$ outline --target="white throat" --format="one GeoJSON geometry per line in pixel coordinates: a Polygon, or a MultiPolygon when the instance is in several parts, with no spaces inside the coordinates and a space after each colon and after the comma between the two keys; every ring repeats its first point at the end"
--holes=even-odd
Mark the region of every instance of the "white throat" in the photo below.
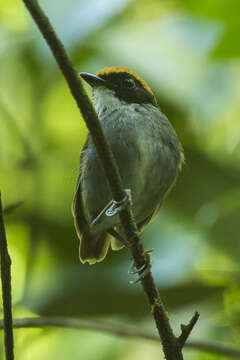
{"type": "Polygon", "coordinates": [[[107,110],[110,111],[120,108],[125,102],[120,100],[115,96],[114,91],[111,90],[101,86],[100,86],[93,89],[93,99],[96,110],[99,116],[100,115],[107,110]]]}

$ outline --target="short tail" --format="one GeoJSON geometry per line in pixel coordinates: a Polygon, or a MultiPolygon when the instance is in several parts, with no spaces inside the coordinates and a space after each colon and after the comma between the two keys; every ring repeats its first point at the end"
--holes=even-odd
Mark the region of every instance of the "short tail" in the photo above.
{"type": "Polygon", "coordinates": [[[92,235],[89,231],[89,225],[86,219],[81,192],[81,182],[79,177],[77,185],[77,189],[74,198],[72,207],[72,211],[74,218],[74,223],[79,240],[80,238],[79,255],[80,261],[83,263],[87,262],[90,264],[94,264],[103,260],[107,253],[109,247],[110,241],[110,235],[106,232],[92,235]]]}
{"type": "Polygon", "coordinates": [[[113,250],[118,250],[122,248],[123,244],[116,239],[111,236],[107,231],[102,232],[98,235],[97,233],[93,234],[89,231],[89,227],[84,213],[82,201],[81,196],[79,200],[79,191],[78,191],[73,203],[72,212],[73,212],[75,228],[80,241],[79,252],[79,258],[82,263],[88,262],[90,264],[94,264],[97,262],[101,262],[105,258],[111,241],[111,246],[113,250]]]}
{"type": "Polygon", "coordinates": [[[100,235],[93,235],[89,233],[83,233],[80,239],[79,254],[80,261],[83,263],[87,262],[90,264],[94,264],[97,262],[101,262],[106,256],[110,243],[110,235],[106,232],[105,232],[100,235]]]}

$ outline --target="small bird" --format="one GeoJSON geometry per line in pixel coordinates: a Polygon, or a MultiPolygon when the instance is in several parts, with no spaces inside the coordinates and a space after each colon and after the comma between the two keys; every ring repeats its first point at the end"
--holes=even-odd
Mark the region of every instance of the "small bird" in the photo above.
{"type": "MultiPolygon", "coordinates": [[[[140,233],[158,212],[166,195],[174,184],[184,158],[182,147],[172,126],[165,115],[161,112],[151,88],[134,72],[126,68],[114,66],[104,68],[95,75],[87,73],[80,73],[81,77],[93,88],[93,101],[100,121],[120,171],[124,189],[131,189],[132,209],[140,233]]],[[[118,250],[124,247],[123,233],[118,215],[114,216],[102,216],[100,221],[93,222],[110,201],[112,197],[106,178],[90,135],[89,135],[80,155],[80,167],[75,194],[72,207],[76,231],[80,240],[79,255],[81,262],[92,264],[102,261],[105,257],[110,245],[113,250],[118,250]]]]}

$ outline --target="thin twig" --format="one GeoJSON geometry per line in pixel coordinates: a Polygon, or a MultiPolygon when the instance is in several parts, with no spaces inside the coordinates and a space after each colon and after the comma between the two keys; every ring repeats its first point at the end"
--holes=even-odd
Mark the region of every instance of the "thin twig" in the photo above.
{"type": "Polygon", "coordinates": [[[190,321],[187,325],[181,324],[181,334],[178,338],[178,342],[181,348],[185,345],[186,341],[189,336],[190,333],[198,320],[200,315],[198,314],[200,313],[196,312],[195,313],[190,321]]]}
{"type": "Polygon", "coordinates": [[[35,158],[33,150],[27,136],[25,134],[18,125],[19,121],[16,120],[14,116],[8,108],[6,104],[3,102],[1,98],[0,99],[0,111],[3,115],[2,119],[6,119],[7,126],[10,128],[13,133],[17,135],[22,145],[25,155],[25,157],[24,162],[30,164],[35,164],[35,158]]]}
{"type": "MultiPolygon", "coordinates": [[[[122,200],[125,196],[123,189],[119,171],[108,143],[105,137],[96,113],[84,89],[77,73],[68,57],[64,48],[49,21],[36,0],[23,0],[30,13],[48,44],[67,82],[71,92],[80,110],[89,130],[98,154],[112,193],[114,199],[118,202],[122,200]]],[[[183,360],[182,351],[177,339],[174,335],[168,317],[167,313],[161,300],[156,286],[153,279],[151,272],[145,277],[141,279],[142,285],[147,296],[156,325],[161,339],[166,360],[183,360]]],[[[142,268],[147,261],[143,247],[139,237],[137,228],[131,208],[127,207],[120,212],[120,218],[134,261],[136,268],[142,268]]]]}
{"type": "Polygon", "coordinates": [[[8,205],[5,208],[4,206],[3,212],[4,216],[7,215],[11,214],[13,212],[25,202],[21,200],[20,200],[18,201],[17,201],[8,205]]]}
{"type": "MultiPolygon", "coordinates": [[[[159,343],[159,336],[146,332],[139,330],[139,328],[135,326],[122,324],[111,324],[106,322],[100,321],[78,319],[74,318],[60,317],[48,318],[50,317],[36,317],[30,318],[21,318],[13,319],[13,327],[16,328],[60,327],[64,328],[83,329],[94,331],[98,331],[116,335],[129,338],[139,338],[153,341],[159,343]]],[[[190,349],[194,349],[211,353],[216,354],[225,355],[230,357],[240,359],[240,350],[234,348],[212,343],[205,342],[201,341],[190,341],[185,344],[186,348],[190,349]]],[[[3,329],[3,322],[4,321],[0,320],[0,329],[3,329]]]]}
{"type": "Polygon", "coordinates": [[[2,296],[3,302],[3,309],[4,319],[3,323],[4,327],[4,334],[5,348],[6,360],[14,360],[14,347],[13,338],[12,315],[12,310],[11,287],[11,260],[8,251],[7,242],[4,223],[3,212],[1,198],[1,191],[0,193],[0,247],[1,269],[2,296]]]}

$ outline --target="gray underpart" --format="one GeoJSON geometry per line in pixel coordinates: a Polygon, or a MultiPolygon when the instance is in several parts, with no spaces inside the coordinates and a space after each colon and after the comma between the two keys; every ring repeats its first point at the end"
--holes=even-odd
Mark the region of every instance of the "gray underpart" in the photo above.
{"type": "MultiPolygon", "coordinates": [[[[167,118],[155,106],[148,104],[126,104],[116,108],[112,107],[99,109],[99,117],[108,141],[110,145],[120,171],[124,188],[131,189],[134,216],[137,223],[141,222],[153,213],[155,208],[163,201],[165,195],[173,183],[176,177],[181,158],[179,142],[173,128],[167,118]]],[[[109,202],[112,198],[107,181],[99,160],[94,146],[90,137],[88,145],[82,156],[81,165],[82,176],[81,177],[83,202],[87,219],[90,223],[96,217],[109,202]]],[[[119,215],[111,217],[105,217],[101,222],[94,227],[93,232],[97,233],[114,227],[119,224],[119,215]]]]}

